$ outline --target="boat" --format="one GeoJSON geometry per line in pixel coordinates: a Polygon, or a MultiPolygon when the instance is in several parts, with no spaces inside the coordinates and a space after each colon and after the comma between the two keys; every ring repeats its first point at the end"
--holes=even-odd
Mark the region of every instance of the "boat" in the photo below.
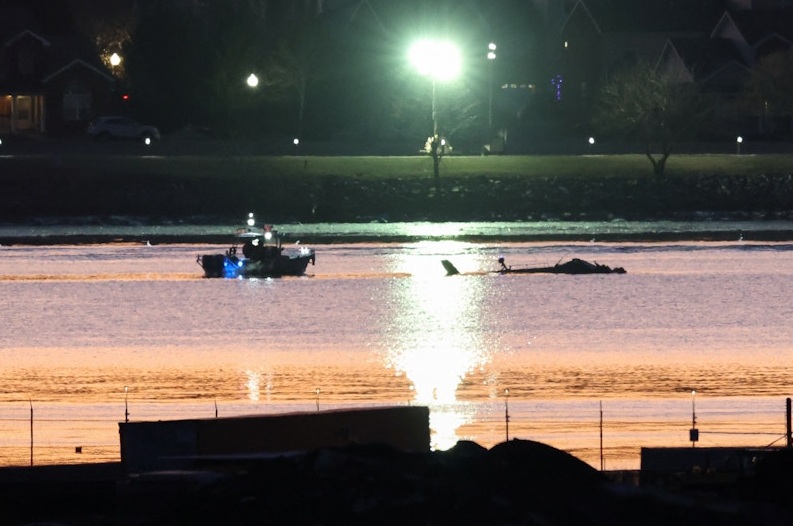
{"type": "MultiPolygon", "coordinates": [[[[507,266],[503,257],[499,257],[500,269],[488,273],[509,274],[527,274],[542,273],[565,274],[625,274],[626,270],[622,267],[617,267],[613,268],[596,262],[592,263],[578,258],[574,258],[567,262],[544,267],[532,267],[514,268],[511,266],[507,266]]],[[[454,275],[459,274],[459,270],[448,260],[442,260],[442,263],[448,275],[454,275]]]]}
{"type": "Polygon", "coordinates": [[[197,262],[204,270],[205,278],[260,278],[304,275],[309,263],[315,264],[315,251],[310,248],[299,246],[299,242],[293,246],[284,247],[279,233],[268,224],[256,228],[253,214],[249,214],[246,227],[235,230],[233,245],[223,254],[206,254],[197,256],[197,262]]]}

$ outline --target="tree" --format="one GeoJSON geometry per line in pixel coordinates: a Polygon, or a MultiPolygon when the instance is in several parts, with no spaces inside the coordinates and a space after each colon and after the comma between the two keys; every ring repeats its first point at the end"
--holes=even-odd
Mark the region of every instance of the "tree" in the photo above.
{"type": "Polygon", "coordinates": [[[760,60],[754,69],[745,86],[741,103],[751,114],[759,117],[760,130],[767,131],[771,126],[774,119],[788,120],[793,117],[793,50],[784,50],[767,56],[760,60]]]}
{"type": "Polygon", "coordinates": [[[241,0],[206,0],[194,9],[176,2],[147,3],[141,9],[140,18],[130,41],[125,48],[126,66],[132,97],[131,102],[141,119],[154,119],[163,128],[174,129],[190,124],[209,127],[224,134],[241,131],[245,124],[254,128],[256,120],[257,95],[246,86],[245,79],[262,64],[265,51],[262,36],[262,10],[253,3],[241,0]]]}
{"type": "Polygon", "coordinates": [[[109,69],[119,78],[124,78],[124,61],[116,66],[112,66],[109,58],[112,53],[120,53],[130,40],[136,20],[133,0],[117,0],[113,1],[101,0],[69,0],[69,4],[78,28],[93,42],[97,53],[109,69]]]}
{"type": "Polygon", "coordinates": [[[668,157],[676,145],[700,131],[710,111],[695,83],[682,83],[646,64],[639,64],[633,68],[616,74],[602,84],[593,124],[605,134],[611,134],[627,139],[637,139],[643,142],[645,154],[651,162],[655,175],[662,177],[668,157]]]}
{"type": "Polygon", "coordinates": [[[197,19],[170,3],[153,5],[143,14],[131,38],[124,50],[126,69],[131,95],[130,103],[137,117],[143,120],[154,120],[161,128],[173,129],[190,122],[203,113],[203,99],[197,88],[208,70],[204,57],[209,56],[204,36],[197,19]]]}
{"type": "Polygon", "coordinates": [[[327,52],[330,42],[319,19],[309,14],[297,19],[291,29],[278,43],[275,51],[271,56],[267,68],[265,84],[267,89],[277,98],[292,99],[296,105],[296,134],[299,138],[304,130],[304,123],[309,87],[326,76],[328,67],[327,52]]]}

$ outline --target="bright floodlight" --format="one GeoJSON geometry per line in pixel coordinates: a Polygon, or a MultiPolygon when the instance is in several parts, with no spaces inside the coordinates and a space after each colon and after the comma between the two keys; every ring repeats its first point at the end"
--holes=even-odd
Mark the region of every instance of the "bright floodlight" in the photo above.
{"type": "Polygon", "coordinates": [[[253,88],[258,86],[259,81],[258,77],[254,74],[252,73],[247,77],[246,81],[248,86],[253,88]]]}
{"type": "Polygon", "coordinates": [[[115,67],[119,65],[121,61],[121,57],[116,53],[115,52],[110,56],[109,60],[111,65],[115,67]]]}
{"type": "Polygon", "coordinates": [[[460,74],[462,63],[460,52],[456,45],[448,41],[424,39],[414,43],[409,50],[409,57],[410,61],[420,74],[429,76],[436,80],[443,81],[453,80],[460,74]]]}

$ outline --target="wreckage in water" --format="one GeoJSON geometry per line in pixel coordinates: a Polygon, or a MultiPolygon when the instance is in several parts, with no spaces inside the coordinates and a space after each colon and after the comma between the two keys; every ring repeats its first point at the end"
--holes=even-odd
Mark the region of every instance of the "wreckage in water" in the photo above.
{"type": "MultiPolygon", "coordinates": [[[[500,269],[492,271],[492,273],[509,274],[530,274],[541,273],[564,274],[626,274],[624,267],[618,267],[612,268],[606,265],[586,261],[578,258],[574,258],[567,262],[544,267],[525,267],[515,268],[506,265],[504,258],[500,257],[498,261],[501,267],[500,269]]],[[[443,260],[442,263],[448,275],[460,274],[458,270],[449,260],[443,260]]]]}

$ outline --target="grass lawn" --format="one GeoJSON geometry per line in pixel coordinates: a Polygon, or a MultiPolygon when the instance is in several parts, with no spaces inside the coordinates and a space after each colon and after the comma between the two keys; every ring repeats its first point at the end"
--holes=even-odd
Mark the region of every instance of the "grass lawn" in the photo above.
{"type": "MultiPolygon", "coordinates": [[[[124,157],[123,161],[111,156],[94,157],[84,156],[64,159],[64,164],[76,168],[82,168],[85,174],[141,173],[197,177],[225,177],[231,175],[265,175],[299,177],[333,176],[371,179],[394,178],[432,178],[432,162],[428,156],[397,157],[290,157],[248,156],[242,157],[124,157]]],[[[624,155],[558,156],[446,156],[441,163],[441,177],[489,176],[616,177],[653,177],[651,164],[644,155],[624,155]]],[[[793,155],[743,155],[710,154],[706,155],[672,155],[667,162],[666,176],[736,175],[787,174],[793,170],[793,155]]]]}

